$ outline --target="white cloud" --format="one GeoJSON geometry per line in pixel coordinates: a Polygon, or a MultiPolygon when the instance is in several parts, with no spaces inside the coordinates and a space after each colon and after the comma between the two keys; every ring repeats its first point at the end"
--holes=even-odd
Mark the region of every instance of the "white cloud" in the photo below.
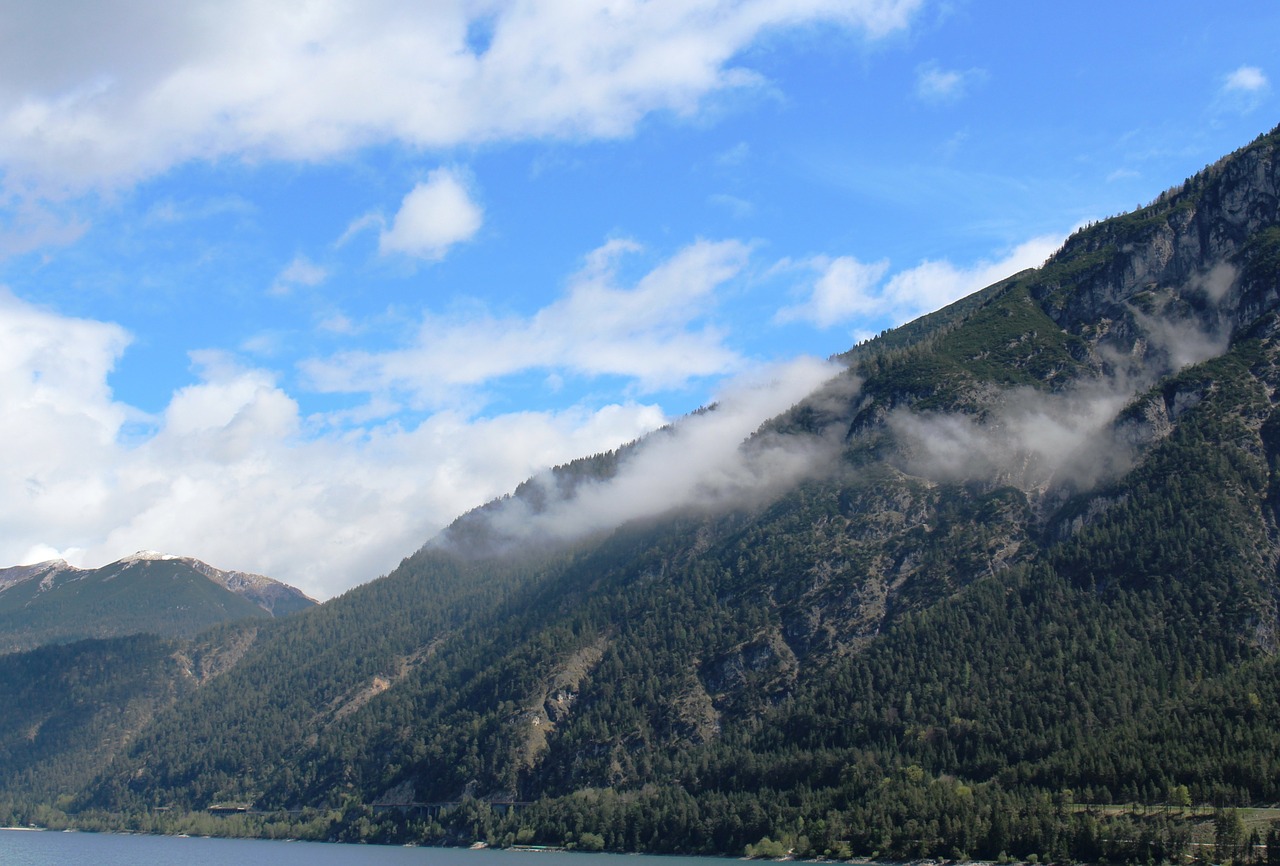
{"type": "Polygon", "coordinates": [[[246,199],[237,195],[224,195],[211,198],[197,200],[193,199],[178,200],[171,198],[161,200],[148,209],[144,217],[148,223],[159,224],[168,224],[209,219],[221,216],[232,215],[246,217],[255,213],[256,207],[246,199]]]}
{"type": "Polygon", "coordinates": [[[828,258],[819,257],[810,261],[810,265],[821,271],[808,300],[802,304],[786,307],[779,311],[775,319],[780,322],[806,321],[824,328],[845,322],[855,317],[881,313],[884,302],[877,287],[889,267],[888,261],[865,264],[851,257],[828,258]]]}
{"type": "MultiPolygon", "coordinates": [[[[1121,411],[1139,394],[1149,390],[1164,365],[1144,362],[1127,369],[1119,363],[1109,375],[1079,380],[1062,390],[1049,393],[1032,388],[1014,388],[985,402],[983,418],[962,413],[918,412],[904,406],[891,412],[887,423],[901,438],[906,465],[911,472],[938,480],[986,479],[1042,493],[1050,484],[1083,490],[1128,469],[1137,455],[1135,445],[1150,433],[1139,430],[1149,424],[1140,417],[1117,425],[1121,411]]],[[[1146,314],[1133,311],[1139,337],[1156,356],[1163,355],[1173,371],[1220,356],[1229,347],[1230,327],[1222,323],[1209,327],[1194,317],[1186,318],[1178,303],[1171,303],[1162,311],[1146,314]]],[[[1204,292],[1212,303],[1219,303],[1238,282],[1238,271],[1233,265],[1220,265],[1188,281],[1181,293],[1204,292]]]]}
{"type": "Polygon", "coordinates": [[[312,287],[322,284],[328,277],[328,270],[314,263],[306,256],[299,254],[282,271],[277,277],[270,290],[272,294],[282,295],[287,294],[297,287],[312,287]]]}
{"type": "Polygon", "coordinates": [[[457,173],[448,169],[437,169],[430,173],[426,181],[418,184],[405,197],[389,228],[382,228],[379,239],[379,249],[383,254],[396,253],[432,260],[442,259],[450,247],[470,239],[479,231],[483,218],[483,211],[472,199],[467,187],[457,173]]]}
{"type": "Polygon", "coordinates": [[[694,377],[724,374],[738,368],[743,360],[723,342],[724,334],[704,320],[715,303],[716,289],[740,273],[747,263],[749,248],[738,241],[695,242],[652,269],[629,288],[616,285],[619,257],[639,250],[632,241],[613,240],[591,254],[584,268],[571,279],[565,296],[528,317],[498,317],[485,313],[462,316],[427,315],[412,346],[380,352],[345,352],[302,365],[313,386],[330,392],[407,392],[421,405],[438,405],[460,388],[539,368],[588,376],[615,375],[634,378],[642,389],[678,385],[694,377]]]}
{"type": "Polygon", "coordinates": [[[1270,81],[1260,68],[1253,66],[1241,66],[1228,75],[1224,80],[1216,101],[1216,108],[1243,114],[1253,111],[1261,105],[1270,91],[1270,81]]]}
{"type": "Polygon", "coordinates": [[[1064,392],[1048,394],[1030,389],[1015,389],[1004,394],[997,403],[990,406],[990,417],[984,420],[960,413],[917,413],[905,408],[893,411],[888,423],[902,439],[910,472],[940,480],[989,479],[1031,490],[1042,489],[1054,480],[1088,488],[1104,475],[1128,464],[1131,449],[1107,433],[1107,428],[1133,395],[1137,383],[1107,379],[1082,383],[1064,392]]]}
{"type": "Polygon", "coordinates": [[[1265,89],[1269,86],[1269,82],[1265,74],[1258,67],[1248,66],[1242,66],[1233,72],[1227,77],[1224,88],[1229,91],[1257,92],[1265,89]]]}
{"type": "Polygon", "coordinates": [[[959,267],[945,260],[927,260],[908,270],[899,272],[884,281],[889,262],[863,263],[852,257],[815,257],[804,264],[819,273],[803,302],[780,309],[775,318],[779,322],[805,321],[823,328],[867,318],[887,319],[896,325],[933,311],[1022,270],[1041,265],[1061,244],[1064,238],[1056,236],[1041,236],[1025,242],[997,261],[980,261],[968,267],[959,267]]]}
{"type": "Polygon", "coordinates": [[[0,466],[0,531],[6,535],[8,558],[25,556],[36,543],[46,541],[63,548],[74,545],[41,537],[44,525],[58,525],[66,531],[62,538],[75,539],[101,518],[108,480],[98,469],[111,466],[118,434],[133,413],[112,401],[105,377],[129,342],[129,335],[116,325],[59,316],[28,304],[0,288],[0,416],[0,450],[6,455],[0,466]]]}
{"type": "MultiPolygon", "coordinates": [[[[0,391],[8,405],[56,416],[73,414],[81,416],[95,431],[94,439],[109,443],[129,414],[110,402],[108,385],[94,376],[97,372],[111,368],[130,342],[130,336],[116,324],[64,317],[24,302],[0,286],[0,379],[4,384],[0,391]]],[[[20,426],[12,416],[0,412],[1,423],[11,427],[20,426]]],[[[8,453],[5,463],[11,470],[24,464],[8,453]]]]}
{"type": "Polygon", "coordinates": [[[968,90],[985,79],[987,73],[982,69],[954,70],[944,69],[935,62],[929,62],[917,68],[916,96],[924,101],[938,103],[955,101],[966,95],[968,90]]]}
{"type": "Polygon", "coordinates": [[[0,295],[0,448],[7,457],[0,466],[0,565],[64,555],[83,565],[99,565],[144,547],[200,557],[218,566],[264,572],[323,598],[388,570],[458,514],[507,491],[543,467],[617,446],[667,421],[660,408],[630,402],[589,409],[513,413],[479,420],[457,412],[439,412],[410,430],[391,423],[366,430],[365,435],[304,435],[297,404],[268,371],[242,367],[224,353],[193,353],[196,381],[174,393],[159,418],[149,418],[115,399],[106,380],[130,339],[117,325],[58,316],[4,293],[0,295]],[[156,432],[138,443],[124,444],[121,431],[130,420],[148,421],[156,432]]]}
{"type": "Polygon", "coordinates": [[[907,321],[925,313],[933,311],[1022,270],[1042,265],[1049,256],[1061,246],[1066,236],[1040,236],[1020,244],[1005,257],[994,262],[980,261],[968,267],[958,267],[946,260],[926,261],[908,270],[894,275],[884,287],[884,299],[889,309],[899,321],[907,321]]]}
{"type": "Polygon", "coordinates": [[[508,500],[487,515],[492,529],[508,540],[568,538],[615,527],[627,522],[687,508],[743,507],[768,498],[812,473],[826,470],[839,444],[814,437],[761,435],[745,447],[739,447],[768,420],[787,410],[844,370],[840,366],[811,358],[800,358],[785,364],[753,370],[725,384],[713,410],[682,418],[666,430],[647,438],[623,458],[614,478],[579,484],[569,495],[557,488],[549,472],[534,480],[543,487],[546,502],[535,512],[521,499],[508,500]]]}
{"type": "Polygon", "coordinates": [[[132,183],[193,159],[327,159],[373,143],[394,141],[417,148],[525,138],[586,138],[627,136],[643,116],[656,111],[695,113],[704,97],[719,90],[758,86],[760,78],[732,63],[764,31],[822,21],[878,38],[905,27],[922,0],[717,0],[503,3],[474,0],[409,4],[388,0],[279,5],[236,0],[227,3],[107,0],[91,4],[19,4],[8,9],[0,40],[0,164],[8,184],[50,195],[132,183]],[[492,38],[478,51],[468,44],[469,26],[480,19],[491,26],[492,38]]]}

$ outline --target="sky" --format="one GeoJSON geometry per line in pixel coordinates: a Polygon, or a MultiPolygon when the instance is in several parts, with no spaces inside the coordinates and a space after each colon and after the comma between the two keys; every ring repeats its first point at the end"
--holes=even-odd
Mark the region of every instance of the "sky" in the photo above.
{"type": "Polygon", "coordinates": [[[617,447],[714,400],[741,407],[725,435],[740,436],[832,375],[824,358],[1047,258],[1076,226],[1136,208],[1280,122],[1280,5],[1272,1],[1038,4],[998,0],[666,0],[157,2],[0,0],[0,567],[58,558],[89,568],[149,548],[286,580],[321,600],[387,572],[454,519],[549,466],[617,447]]]}

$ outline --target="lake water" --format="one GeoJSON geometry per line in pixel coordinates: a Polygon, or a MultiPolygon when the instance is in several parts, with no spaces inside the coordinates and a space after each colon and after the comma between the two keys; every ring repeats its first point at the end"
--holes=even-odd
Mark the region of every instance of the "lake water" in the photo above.
{"type": "Polygon", "coordinates": [[[704,858],[656,857],[558,852],[530,852],[351,845],[276,841],[0,830],[0,863],[4,866],[67,866],[72,863],[99,866],[326,866],[515,866],[709,866],[737,862],[704,858]]]}

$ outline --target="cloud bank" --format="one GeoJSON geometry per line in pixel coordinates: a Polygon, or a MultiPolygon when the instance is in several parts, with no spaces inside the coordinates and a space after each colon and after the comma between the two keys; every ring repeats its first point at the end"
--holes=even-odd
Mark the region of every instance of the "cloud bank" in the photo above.
{"type": "Polygon", "coordinates": [[[585,266],[571,278],[563,296],[530,316],[498,315],[484,310],[448,315],[426,314],[411,345],[383,351],[349,351],[303,364],[310,385],[321,391],[402,396],[419,406],[443,406],[460,389],[530,370],[561,370],[586,376],[616,375],[634,379],[641,391],[682,384],[693,378],[727,373],[742,368],[746,361],[724,343],[726,335],[706,319],[715,306],[717,289],[741,272],[748,262],[749,246],[737,241],[695,241],[629,285],[618,285],[621,258],[640,249],[634,242],[616,239],[589,254],[585,266]]]}
{"type": "Polygon", "coordinates": [[[415,3],[382,0],[285,4],[107,0],[93,4],[13,5],[0,32],[0,160],[7,184],[52,195],[134,183],[187,161],[225,158],[319,160],[390,140],[415,148],[449,148],[458,144],[532,138],[610,138],[628,135],[643,117],[657,110],[689,115],[710,93],[761,85],[758,75],[733,63],[740,52],[766,31],[819,22],[840,26],[874,39],[904,28],[922,0],[717,0],[502,3],[473,0],[415,3]]]}
{"type": "MultiPolygon", "coordinates": [[[[7,460],[0,481],[0,563],[13,564],[62,556],[79,565],[99,565],[140,548],[198,556],[220,567],[268,573],[322,598],[384,572],[458,515],[504,494],[547,467],[614,448],[668,423],[660,407],[630,399],[601,406],[483,416],[484,388],[504,378],[539,370],[551,377],[623,377],[636,392],[686,384],[691,378],[739,376],[722,387],[717,410],[693,416],[644,444],[610,484],[586,488],[538,516],[507,514],[511,533],[534,531],[555,538],[649,516],[676,505],[707,507],[765,496],[823,464],[830,442],[758,439],[746,450],[734,447],[837,372],[834,367],[809,359],[765,369],[737,352],[714,318],[720,293],[750,276],[751,246],[739,241],[697,241],[660,260],[644,259],[640,245],[618,238],[590,253],[556,300],[525,316],[478,310],[427,314],[406,344],[380,351],[341,352],[304,363],[302,387],[366,398],[364,405],[306,417],[279,375],[218,351],[191,352],[193,382],[171,394],[163,411],[150,416],[116,399],[107,381],[131,339],[118,325],[63,316],[6,295],[0,296],[0,375],[6,396],[0,438],[7,460]],[[428,414],[410,426],[397,420],[406,404],[428,414]],[[647,271],[627,266],[646,260],[647,271]]],[[[861,279],[861,295],[872,310],[888,302],[887,286],[907,285],[906,275],[885,279],[884,267],[833,259],[822,276],[844,286],[861,279]]],[[[276,284],[290,290],[326,279],[323,268],[300,256],[279,273],[276,284]]],[[[348,320],[326,320],[323,326],[344,333],[358,326],[348,320]]],[[[960,280],[986,279],[983,267],[960,280]]]]}
{"type": "Polygon", "coordinates": [[[246,368],[219,352],[194,353],[196,382],[175,392],[159,417],[149,417],[114,398],[107,379],[131,338],[117,325],[60,316],[0,292],[0,386],[7,398],[0,419],[0,490],[0,562],[6,565],[62,557],[81,565],[100,565],[137,549],[152,548],[199,557],[221,567],[267,573],[322,598],[383,573],[457,515],[505,492],[543,467],[611,448],[667,422],[659,407],[629,402],[551,412],[522,412],[481,419],[456,411],[440,411],[411,430],[388,424],[361,437],[307,435],[297,404],[269,371],[246,368]],[[142,423],[156,431],[138,441],[129,429],[142,423]]]}

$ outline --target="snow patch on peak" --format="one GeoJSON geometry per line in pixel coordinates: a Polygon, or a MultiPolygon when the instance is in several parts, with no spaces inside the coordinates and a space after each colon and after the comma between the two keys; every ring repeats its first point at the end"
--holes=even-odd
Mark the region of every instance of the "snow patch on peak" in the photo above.
{"type": "Polygon", "coordinates": [[[175,555],[161,553],[153,550],[142,550],[118,560],[121,563],[128,563],[142,561],[164,561],[177,560],[183,558],[175,555]]]}

